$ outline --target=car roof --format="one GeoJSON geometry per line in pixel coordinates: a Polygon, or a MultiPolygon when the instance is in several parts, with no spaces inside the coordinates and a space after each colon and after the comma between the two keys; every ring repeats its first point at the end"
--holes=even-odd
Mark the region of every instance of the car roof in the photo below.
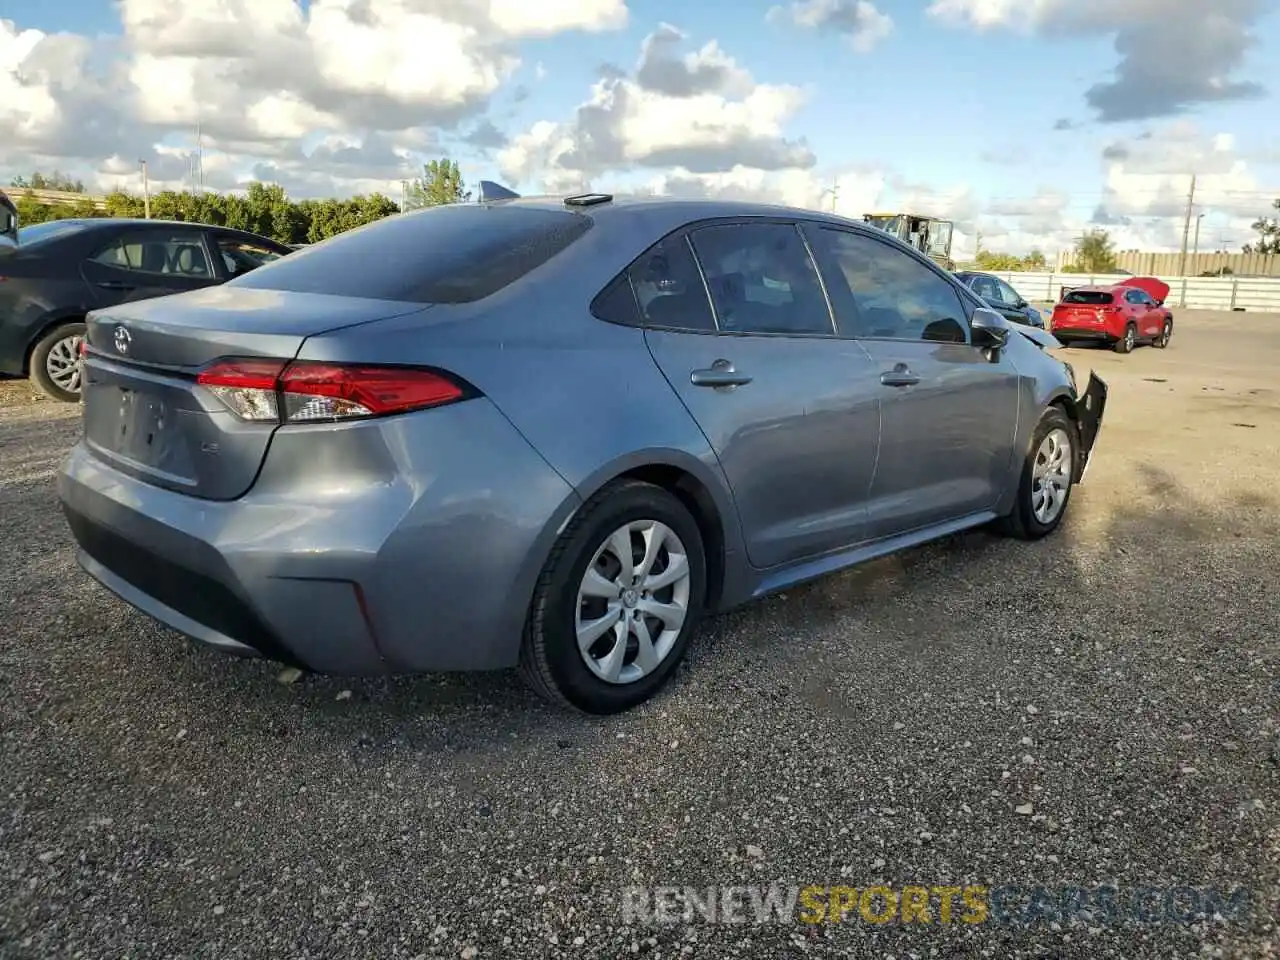
{"type": "Polygon", "coordinates": [[[260,237],[261,235],[237,228],[194,221],[115,217],[94,217],[90,218],[66,218],[56,221],[48,221],[67,225],[71,225],[90,230],[103,230],[123,227],[134,228],[151,228],[156,229],[177,227],[218,230],[247,236],[260,237]]]}
{"type": "Polygon", "coordinates": [[[862,221],[819,210],[742,200],[668,197],[661,196],[621,195],[596,195],[609,197],[607,201],[583,204],[572,203],[576,195],[546,195],[484,201],[489,206],[509,206],[583,213],[603,223],[613,220],[621,221],[644,216],[651,225],[662,226],[667,231],[701,220],[743,217],[794,219],[800,218],[880,236],[881,232],[862,221]]]}

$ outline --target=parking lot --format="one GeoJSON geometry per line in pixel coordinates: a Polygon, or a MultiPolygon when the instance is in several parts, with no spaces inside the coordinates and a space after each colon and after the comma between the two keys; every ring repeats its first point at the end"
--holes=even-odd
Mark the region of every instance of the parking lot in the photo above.
{"type": "Polygon", "coordinates": [[[1089,476],[1055,537],[1030,545],[975,531],[800,588],[709,622],[670,690],[632,713],[602,721],[552,710],[508,674],[357,681],[311,676],[283,684],[278,665],[225,658],[196,647],[119,602],[77,570],[52,479],[78,428],[78,408],[34,400],[25,381],[0,382],[0,955],[7,957],[666,957],[1274,957],[1280,947],[1280,316],[1179,311],[1169,350],[1066,350],[1082,383],[1091,367],[1110,383],[1111,398],[1089,476]],[[631,886],[768,884],[1248,887],[1254,905],[1248,916],[1180,922],[893,923],[624,925],[622,890],[631,886]]]}

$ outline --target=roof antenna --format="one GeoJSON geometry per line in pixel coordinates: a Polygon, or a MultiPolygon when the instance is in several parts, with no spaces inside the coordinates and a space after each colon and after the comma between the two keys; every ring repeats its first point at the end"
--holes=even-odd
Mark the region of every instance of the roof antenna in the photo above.
{"type": "Polygon", "coordinates": [[[482,203],[492,201],[518,199],[521,195],[495,182],[487,180],[480,180],[478,186],[478,202],[482,203]]]}

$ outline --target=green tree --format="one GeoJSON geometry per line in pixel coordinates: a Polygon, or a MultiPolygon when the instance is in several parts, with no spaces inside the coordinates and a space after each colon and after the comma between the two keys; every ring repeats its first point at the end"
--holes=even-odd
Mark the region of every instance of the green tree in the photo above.
{"type": "MultiPolygon", "coordinates": [[[[1275,217],[1264,217],[1260,218],[1252,224],[1252,228],[1259,236],[1256,242],[1244,245],[1243,253],[1274,254],[1280,254],[1280,221],[1275,217]]],[[[1280,210],[1280,199],[1276,199],[1272,205],[1273,209],[1280,210]]]]}
{"type": "Polygon", "coordinates": [[[1044,253],[1037,249],[1033,249],[1027,257],[1023,258],[1023,263],[1024,269],[1030,272],[1041,272],[1048,269],[1048,264],[1047,259],[1044,253]]]}
{"type": "Polygon", "coordinates": [[[38,172],[33,173],[29,178],[20,176],[13,178],[10,185],[20,188],[78,193],[85,193],[85,188],[83,182],[72,178],[56,170],[49,174],[38,172]]]}
{"type": "Polygon", "coordinates": [[[1076,250],[1075,265],[1080,272],[1094,274],[1108,273],[1114,271],[1117,265],[1113,244],[1107,231],[1099,229],[1087,232],[1077,241],[1076,250]]]}
{"type": "Polygon", "coordinates": [[[471,192],[465,189],[460,168],[457,161],[445,158],[440,160],[433,160],[424,165],[422,177],[411,182],[406,194],[407,206],[411,208],[441,205],[462,202],[470,199],[471,192]]]}

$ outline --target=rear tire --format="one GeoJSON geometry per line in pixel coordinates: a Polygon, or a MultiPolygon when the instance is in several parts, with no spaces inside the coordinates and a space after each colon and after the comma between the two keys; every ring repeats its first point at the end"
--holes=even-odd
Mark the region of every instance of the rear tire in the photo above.
{"type": "Polygon", "coordinates": [[[86,326],[82,321],[59,325],[42,336],[32,349],[29,365],[30,379],[41,393],[54,400],[71,403],[78,402],[81,396],[81,372],[79,362],[79,347],[86,331],[86,326]]]}
{"type": "Polygon", "coordinates": [[[1066,513],[1074,483],[1079,446],[1079,433],[1076,426],[1059,406],[1051,406],[1043,414],[1033,434],[1031,444],[1021,472],[1014,507],[999,523],[1000,532],[1019,539],[1036,540],[1056,531],[1066,513]]]}
{"type": "Polygon", "coordinates": [[[1126,354],[1132,352],[1136,343],[1137,334],[1136,327],[1133,323],[1129,323],[1126,327],[1124,335],[1121,339],[1116,342],[1114,348],[1117,353],[1126,354]]]}
{"type": "Polygon", "coordinates": [[[1163,325],[1161,333],[1152,344],[1156,347],[1162,349],[1166,348],[1171,338],[1172,330],[1172,321],[1166,320],[1163,325]]]}
{"type": "Polygon", "coordinates": [[[625,711],[652,697],[674,674],[702,612],[706,583],[706,561],[698,523],[678,499],[659,487],[631,479],[608,484],[582,507],[555,544],[538,581],[525,626],[520,659],[521,673],[532,688],[549,701],[591,714],[604,715],[625,711]],[[618,556],[621,549],[630,550],[633,576],[629,576],[618,556]],[[646,552],[653,554],[644,576],[646,552]]]}

